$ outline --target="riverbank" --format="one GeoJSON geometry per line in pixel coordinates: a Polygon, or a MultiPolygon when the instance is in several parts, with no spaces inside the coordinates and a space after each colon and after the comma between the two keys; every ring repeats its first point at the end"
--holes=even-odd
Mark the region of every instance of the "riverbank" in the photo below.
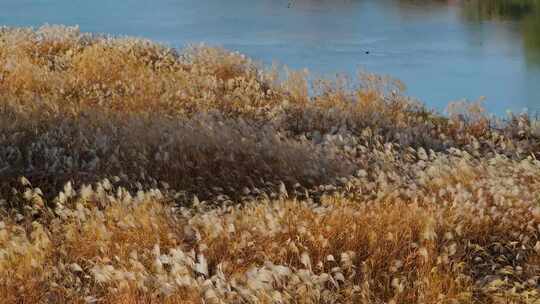
{"type": "Polygon", "coordinates": [[[48,27],[37,30],[9,29],[0,30],[0,218],[0,298],[7,302],[185,302],[202,303],[273,302],[378,303],[500,302],[535,303],[540,285],[540,171],[538,131],[526,116],[511,117],[503,123],[494,123],[475,105],[459,105],[445,118],[403,95],[398,81],[373,75],[364,75],[359,84],[340,79],[314,83],[313,95],[308,95],[308,81],[302,72],[288,72],[286,79],[279,78],[280,70],[265,68],[240,54],[216,48],[194,47],[178,52],[148,41],[81,34],[74,28],[48,27]]]}

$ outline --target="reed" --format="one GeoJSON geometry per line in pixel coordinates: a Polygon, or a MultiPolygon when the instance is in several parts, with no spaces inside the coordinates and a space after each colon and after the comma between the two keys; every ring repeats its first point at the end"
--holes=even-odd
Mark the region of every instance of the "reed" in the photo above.
{"type": "Polygon", "coordinates": [[[305,73],[265,67],[240,54],[201,45],[177,51],[145,40],[84,34],[74,28],[51,26],[38,29],[4,28],[0,29],[0,297],[4,303],[70,302],[93,303],[539,303],[540,297],[540,173],[538,124],[525,115],[514,115],[500,121],[486,115],[478,104],[454,104],[449,107],[450,116],[441,116],[405,95],[399,81],[363,73],[356,83],[342,78],[309,82],[305,73]]]}

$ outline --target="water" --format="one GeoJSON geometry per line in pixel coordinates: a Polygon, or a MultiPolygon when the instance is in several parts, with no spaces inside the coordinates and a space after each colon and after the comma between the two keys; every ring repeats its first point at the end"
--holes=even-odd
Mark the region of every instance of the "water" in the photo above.
{"type": "Polygon", "coordinates": [[[406,83],[408,95],[416,97],[432,108],[443,111],[448,102],[462,99],[475,100],[483,96],[487,99],[485,105],[489,112],[501,115],[507,110],[518,112],[527,109],[532,112],[540,111],[540,0],[471,0],[467,1],[389,0],[193,0],[192,0],[0,0],[0,24],[11,26],[40,26],[46,23],[53,24],[79,25],[82,31],[146,37],[178,48],[190,43],[203,42],[239,51],[265,63],[279,62],[293,68],[307,68],[314,74],[325,77],[344,72],[354,76],[359,69],[395,77],[406,83]]]}

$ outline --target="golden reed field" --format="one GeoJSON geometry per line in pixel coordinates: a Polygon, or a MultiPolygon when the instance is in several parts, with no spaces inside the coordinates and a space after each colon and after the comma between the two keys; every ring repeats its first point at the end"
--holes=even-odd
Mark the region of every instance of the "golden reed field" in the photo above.
{"type": "Polygon", "coordinates": [[[144,40],[85,34],[75,28],[49,26],[38,29],[0,28],[0,302],[5,303],[451,303],[540,303],[540,160],[540,125],[523,115],[512,115],[500,120],[488,117],[477,103],[452,104],[446,117],[428,110],[422,104],[406,96],[399,81],[364,73],[355,82],[345,77],[311,81],[306,72],[277,67],[265,67],[240,54],[198,45],[178,51],[144,40]]]}

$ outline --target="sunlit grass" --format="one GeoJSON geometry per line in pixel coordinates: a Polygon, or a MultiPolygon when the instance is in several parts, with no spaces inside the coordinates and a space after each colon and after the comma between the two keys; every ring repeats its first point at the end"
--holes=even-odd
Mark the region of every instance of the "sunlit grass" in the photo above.
{"type": "Polygon", "coordinates": [[[478,104],[454,104],[449,107],[450,115],[443,117],[404,95],[400,82],[364,73],[357,83],[342,79],[308,82],[305,73],[268,69],[239,54],[210,47],[193,47],[178,52],[145,40],[101,37],[78,33],[76,28],[46,27],[39,29],[0,29],[0,300],[7,303],[64,302],[109,303],[536,303],[540,300],[540,174],[538,124],[522,114],[498,122],[486,115],[478,104]]]}

